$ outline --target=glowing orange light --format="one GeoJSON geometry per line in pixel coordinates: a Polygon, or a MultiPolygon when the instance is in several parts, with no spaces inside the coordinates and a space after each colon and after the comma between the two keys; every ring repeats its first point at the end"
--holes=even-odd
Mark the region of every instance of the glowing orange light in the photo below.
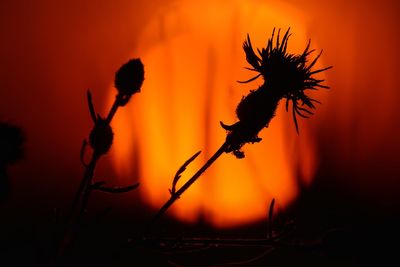
{"type": "MultiPolygon", "coordinates": [[[[134,56],[141,58],[145,66],[145,81],[141,93],[112,121],[115,131],[114,152],[114,165],[120,176],[125,177],[133,174],[136,160],[140,163],[140,194],[154,209],[158,209],[169,197],[168,189],[177,170],[189,157],[199,150],[204,151],[187,169],[177,187],[192,175],[225,140],[226,132],[220,127],[219,122],[232,123],[237,121],[234,111],[242,96],[247,94],[250,89],[255,89],[261,81],[257,81],[247,85],[238,84],[236,80],[245,80],[253,74],[244,69],[247,65],[241,46],[248,32],[255,47],[263,47],[274,27],[286,29],[290,26],[294,34],[289,41],[289,50],[300,53],[304,49],[308,39],[304,17],[297,11],[289,6],[278,3],[260,3],[256,1],[211,1],[206,3],[176,5],[160,13],[144,31],[134,56]]],[[[284,207],[296,198],[299,178],[307,184],[311,181],[315,167],[315,155],[305,123],[300,122],[300,137],[296,133],[291,116],[284,111],[282,104],[269,127],[261,133],[262,143],[244,146],[246,158],[240,161],[230,154],[223,155],[182,197],[172,208],[171,212],[178,218],[190,222],[196,221],[201,216],[216,227],[229,227],[258,220],[265,217],[268,205],[272,198],[276,198],[279,207],[284,207]]]]}

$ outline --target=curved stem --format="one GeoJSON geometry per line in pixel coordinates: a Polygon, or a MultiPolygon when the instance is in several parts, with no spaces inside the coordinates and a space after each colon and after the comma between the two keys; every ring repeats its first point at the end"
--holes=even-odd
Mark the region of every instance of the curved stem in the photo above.
{"type": "Polygon", "coordinates": [[[229,144],[225,141],[221,146],[211,157],[186,183],[174,194],[170,196],[172,197],[162,206],[154,217],[154,221],[158,220],[170,207],[177,199],[179,199],[182,194],[199,178],[215,161],[218,158],[225,152],[228,145],[229,144]]]}

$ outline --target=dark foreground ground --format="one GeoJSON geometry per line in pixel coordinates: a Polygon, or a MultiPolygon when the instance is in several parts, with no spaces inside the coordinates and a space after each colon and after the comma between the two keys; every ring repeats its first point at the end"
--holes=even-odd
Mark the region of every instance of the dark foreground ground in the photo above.
{"type": "MultiPolygon", "coordinates": [[[[399,244],[399,211],[394,207],[385,209],[380,206],[367,205],[363,202],[354,201],[354,197],[344,193],[315,191],[311,190],[303,194],[299,201],[283,214],[276,215],[273,224],[274,236],[280,236],[279,241],[271,244],[264,240],[267,236],[266,222],[261,222],[235,229],[221,231],[213,229],[201,222],[196,225],[183,225],[165,218],[152,228],[148,228],[152,212],[143,210],[130,216],[116,210],[97,217],[91,217],[72,246],[58,262],[57,266],[295,266],[377,266],[396,266],[399,244]],[[201,242],[193,245],[193,238],[202,238],[201,242]]],[[[55,248],[54,241],[61,224],[51,214],[46,218],[33,220],[35,225],[15,210],[15,218],[2,217],[0,243],[1,247],[0,256],[1,266],[51,266],[50,260],[55,248]]]]}

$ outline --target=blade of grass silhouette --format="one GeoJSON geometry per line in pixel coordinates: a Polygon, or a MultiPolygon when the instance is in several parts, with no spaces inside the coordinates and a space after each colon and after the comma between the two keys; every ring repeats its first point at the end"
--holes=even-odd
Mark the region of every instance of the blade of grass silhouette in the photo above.
{"type": "Polygon", "coordinates": [[[156,214],[153,219],[153,222],[155,222],[160,218],[163,216],[163,215],[174,203],[202,174],[226,151],[227,146],[228,148],[228,143],[226,140],[221,146],[208,160],[194,175],[173,194],[171,194],[171,196],[169,200],[162,206],[156,214]]]}
{"type": "Polygon", "coordinates": [[[273,224],[273,215],[275,203],[275,198],[273,198],[271,202],[269,207],[268,218],[268,226],[267,237],[270,239],[272,239],[273,235],[272,222],[273,224]]]}

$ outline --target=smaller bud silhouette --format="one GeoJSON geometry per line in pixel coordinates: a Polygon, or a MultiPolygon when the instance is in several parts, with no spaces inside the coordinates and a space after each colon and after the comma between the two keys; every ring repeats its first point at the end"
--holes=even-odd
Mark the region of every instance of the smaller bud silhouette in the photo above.
{"type": "Polygon", "coordinates": [[[109,150],[112,144],[113,140],[113,135],[114,135],[111,127],[104,119],[100,118],[98,118],[98,119],[91,131],[89,137],[89,143],[92,148],[98,155],[102,154],[106,154],[109,150]]]}

